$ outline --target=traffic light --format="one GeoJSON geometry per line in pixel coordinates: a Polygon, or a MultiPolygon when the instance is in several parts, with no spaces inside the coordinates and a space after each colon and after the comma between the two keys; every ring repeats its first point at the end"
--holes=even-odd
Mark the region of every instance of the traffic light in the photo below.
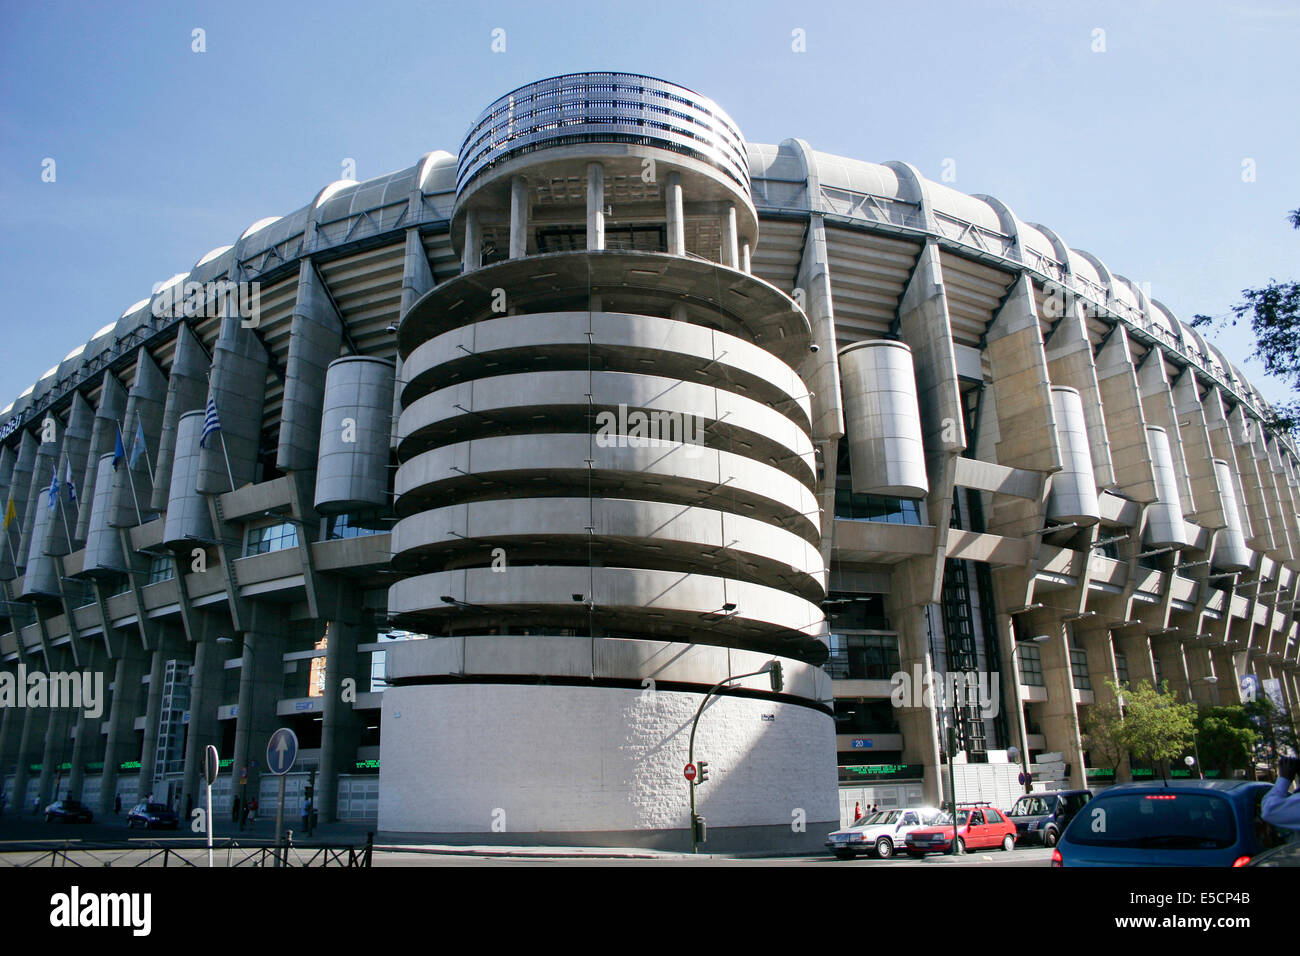
{"type": "Polygon", "coordinates": [[[304,789],[304,795],[307,800],[311,800],[314,794],[314,787],[310,785],[306,785],[304,789]]]}
{"type": "Polygon", "coordinates": [[[781,662],[773,662],[769,673],[771,684],[771,688],[773,692],[781,692],[784,686],[783,669],[781,662]]]}
{"type": "Polygon", "coordinates": [[[698,770],[697,785],[701,784],[708,779],[708,762],[701,759],[698,763],[698,770]]]}

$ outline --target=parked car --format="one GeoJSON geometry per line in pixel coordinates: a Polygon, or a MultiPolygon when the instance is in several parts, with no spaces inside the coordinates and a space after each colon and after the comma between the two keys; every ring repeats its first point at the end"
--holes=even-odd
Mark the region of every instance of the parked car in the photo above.
{"type": "Polygon", "coordinates": [[[45,808],[45,822],[50,823],[56,821],[66,823],[91,823],[93,819],[93,813],[76,799],[66,799],[52,803],[45,808]]]}
{"type": "MultiPolygon", "coordinates": [[[[1016,827],[1002,812],[986,804],[974,805],[959,805],[957,809],[956,839],[958,854],[970,849],[998,848],[1008,852],[1015,848],[1016,841],[1016,827]]],[[[948,852],[954,839],[954,828],[951,815],[944,813],[937,825],[915,829],[907,834],[905,844],[908,854],[914,858],[919,858],[930,852],[948,852]]]]}
{"type": "Polygon", "coordinates": [[[147,828],[167,828],[176,829],[179,825],[179,818],[177,814],[165,805],[157,803],[140,803],[130,810],[127,817],[127,828],[132,828],[139,824],[147,828]]]}
{"type": "Polygon", "coordinates": [[[898,809],[884,810],[866,816],[847,827],[829,834],[825,845],[839,859],[851,859],[858,854],[873,854],[882,859],[890,858],[900,848],[907,834],[920,827],[935,824],[945,815],[935,807],[910,807],[898,809]]]}
{"type": "Polygon", "coordinates": [[[1050,848],[1056,845],[1061,834],[1075,816],[1093,796],[1091,790],[1070,790],[1028,794],[1019,798],[1007,814],[1016,826],[1018,844],[1040,844],[1050,848]]]}
{"type": "Polygon", "coordinates": [[[1189,780],[1116,785],[1098,794],[1065,830],[1052,858],[1052,866],[1244,866],[1258,855],[1287,841],[1288,834],[1262,821],[1261,804],[1270,784],[1237,780],[1189,780]]]}

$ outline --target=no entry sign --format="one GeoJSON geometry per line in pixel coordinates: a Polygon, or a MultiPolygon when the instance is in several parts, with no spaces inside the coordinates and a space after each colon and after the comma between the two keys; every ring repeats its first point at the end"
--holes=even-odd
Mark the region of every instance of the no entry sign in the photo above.
{"type": "Polygon", "coordinates": [[[684,768],[684,777],[689,782],[693,782],[697,774],[696,766],[692,763],[688,763],[684,768]]]}

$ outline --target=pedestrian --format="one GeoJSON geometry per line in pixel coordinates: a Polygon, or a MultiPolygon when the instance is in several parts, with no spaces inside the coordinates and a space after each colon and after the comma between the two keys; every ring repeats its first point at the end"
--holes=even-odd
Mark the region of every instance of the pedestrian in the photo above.
{"type": "Polygon", "coordinates": [[[1264,821],[1276,827],[1292,830],[1300,830],[1300,789],[1295,793],[1289,793],[1293,781],[1300,772],[1300,758],[1292,757],[1283,757],[1279,762],[1278,776],[1273,788],[1264,796],[1261,807],[1261,814],[1264,821]]]}
{"type": "Polygon", "coordinates": [[[854,816],[854,823],[862,819],[862,813],[861,808],[859,802],[855,801],[854,816]]]}
{"type": "Polygon", "coordinates": [[[250,824],[255,824],[259,805],[259,800],[255,797],[249,801],[249,820],[250,824]]]}
{"type": "Polygon", "coordinates": [[[242,832],[245,828],[249,818],[251,801],[245,803],[242,807],[239,819],[239,830],[242,832]]]}
{"type": "Polygon", "coordinates": [[[121,809],[122,803],[120,793],[116,793],[114,800],[114,814],[119,816],[121,809]]]}
{"type": "Polygon", "coordinates": [[[873,804],[871,809],[871,813],[874,814],[879,811],[879,804],[873,804]]]}

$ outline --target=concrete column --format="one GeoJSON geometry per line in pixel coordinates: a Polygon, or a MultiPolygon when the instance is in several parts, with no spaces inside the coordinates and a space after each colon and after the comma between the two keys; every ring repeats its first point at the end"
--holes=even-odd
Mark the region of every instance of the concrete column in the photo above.
{"type": "Polygon", "coordinates": [[[207,393],[206,374],[210,367],[210,362],[198,339],[187,324],[182,321],[178,329],[172,366],[169,373],[167,394],[163,414],[160,437],[156,451],[153,495],[149,506],[156,511],[165,511],[167,507],[179,419],[186,412],[204,409],[207,393]]]}
{"type": "Polygon", "coordinates": [[[78,523],[73,535],[79,540],[84,541],[88,535],[91,508],[97,480],[99,458],[114,451],[116,439],[116,423],[123,418],[127,397],[126,391],[110,370],[105,370],[101,383],[100,396],[92,429],[85,468],[77,488],[78,498],[86,505],[79,510],[78,523]]]}
{"type": "Polygon", "coordinates": [[[75,712],[68,708],[50,708],[41,760],[42,766],[38,790],[42,806],[62,797],[67,790],[63,777],[59,772],[59,767],[71,751],[70,731],[75,712]]]}
{"type": "Polygon", "coordinates": [[[683,194],[680,173],[669,173],[665,190],[666,212],[666,234],[668,255],[685,256],[684,220],[683,194]]]}
{"type": "Polygon", "coordinates": [[[99,711],[95,717],[84,707],[76,712],[75,735],[72,746],[71,769],[68,780],[68,792],[80,798],[82,794],[86,763],[98,759],[102,745],[100,728],[109,703],[106,698],[110,675],[105,673],[104,651],[97,641],[85,641],[82,646],[83,659],[80,670],[94,679],[93,675],[100,674],[104,696],[98,701],[99,711]]]}
{"type": "MultiPolygon", "coordinates": [[[[206,806],[203,773],[203,755],[207,746],[214,745],[220,750],[221,730],[217,715],[220,706],[224,673],[224,655],[215,640],[216,630],[205,626],[205,639],[194,645],[194,662],[190,701],[190,720],[187,733],[182,790],[182,806],[192,798],[194,806],[206,806]]],[[[232,765],[230,773],[237,773],[237,768],[232,765]]]]}
{"type": "Polygon", "coordinates": [[[480,268],[482,263],[482,239],[478,213],[476,209],[471,208],[466,213],[464,245],[462,252],[462,272],[469,272],[480,268]]]}
{"type": "Polygon", "coordinates": [[[251,797],[259,794],[259,782],[267,744],[277,725],[276,706],[283,689],[282,639],[279,617],[262,606],[254,605],[250,618],[249,627],[244,634],[233,764],[235,768],[249,767],[247,792],[251,797]],[[259,763],[256,769],[250,764],[253,759],[259,763]]]}
{"type": "Polygon", "coordinates": [[[521,175],[511,178],[509,258],[513,259],[527,256],[527,245],[530,209],[529,192],[526,180],[521,175]]]}
{"type": "Polygon", "coordinates": [[[587,189],[586,202],[587,224],[587,250],[601,250],[605,249],[604,216],[605,197],[604,182],[604,169],[601,163],[593,162],[587,164],[587,189]]]}
{"type": "MultiPolygon", "coordinates": [[[[897,566],[891,578],[891,593],[886,599],[888,616],[898,632],[901,671],[911,676],[934,672],[934,663],[930,658],[926,597],[929,593],[927,574],[930,567],[923,561],[914,560],[897,566]]],[[[903,763],[924,766],[923,802],[936,807],[942,799],[943,787],[939,748],[939,727],[935,707],[902,706],[894,708],[904,744],[903,763]]]]}
{"type": "Polygon", "coordinates": [[[1066,763],[1070,765],[1069,784],[1073,789],[1086,787],[1086,777],[1074,691],[1068,643],[1064,625],[1045,627],[1041,633],[1049,633],[1050,639],[1039,643],[1044,683],[1047,690],[1047,701],[1040,704],[1041,724],[1048,751],[1062,751],[1066,763]]]}
{"type": "Polygon", "coordinates": [[[722,264],[737,270],[740,266],[736,211],[734,204],[728,203],[724,212],[721,225],[722,237],[722,264]]]}
{"type": "Polygon", "coordinates": [[[751,246],[749,242],[745,242],[741,246],[740,266],[741,270],[748,274],[752,274],[751,263],[751,246]]]}
{"type": "Polygon", "coordinates": [[[1096,369],[1099,391],[1104,411],[1115,477],[1121,490],[1129,497],[1140,502],[1154,502],[1156,494],[1152,457],[1146,438],[1146,426],[1152,423],[1146,418],[1126,333],[1122,326],[1116,326],[1096,354],[1096,369]]]}
{"type": "Polygon", "coordinates": [[[1206,678],[1215,676],[1215,665],[1210,648],[1201,646],[1185,645],[1183,650],[1191,699],[1201,708],[1219,706],[1219,681],[1207,681],[1206,678]]]}
{"type": "Polygon", "coordinates": [[[337,821],[337,797],[339,770],[346,769],[355,755],[361,736],[363,722],[350,701],[343,701],[343,680],[351,679],[357,687],[360,665],[357,650],[360,627],[332,620],[328,626],[325,689],[323,705],[322,734],[316,804],[323,822],[337,821]]]}
{"type": "Polygon", "coordinates": [[[182,639],[168,629],[160,629],[157,649],[153,651],[150,663],[150,681],[147,696],[146,719],[140,759],[140,778],[143,793],[153,792],[161,799],[156,783],[156,750],[162,715],[162,699],[167,660],[188,658],[182,639]]]}
{"type": "MultiPolygon", "coordinates": [[[[4,786],[13,758],[13,750],[16,746],[22,722],[22,711],[15,707],[7,707],[0,710],[0,793],[5,793],[4,786]]],[[[12,807],[13,801],[12,794],[6,794],[7,803],[12,807]]],[[[16,671],[6,668],[4,672],[16,677],[16,671]]]]}
{"type": "Polygon", "coordinates": [[[122,655],[116,662],[113,693],[108,716],[109,728],[104,750],[104,764],[100,803],[97,815],[106,816],[112,812],[121,761],[138,757],[133,745],[134,735],[134,721],[141,706],[143,691],[141,680],[148,666],[149,654],[141,648],[137,638],[133,635],[122,641],[122,655]]]}
{"type": "Polygon", "coordinates": [[[29,775],[29,764],[34,761],[44,741],[49,718],[49,709],[25,707],[23,711],[22,726],[19,739],[12,803],[26,813],[30,812],[30,803],[26,798],[26,792],[29,775]]]}

